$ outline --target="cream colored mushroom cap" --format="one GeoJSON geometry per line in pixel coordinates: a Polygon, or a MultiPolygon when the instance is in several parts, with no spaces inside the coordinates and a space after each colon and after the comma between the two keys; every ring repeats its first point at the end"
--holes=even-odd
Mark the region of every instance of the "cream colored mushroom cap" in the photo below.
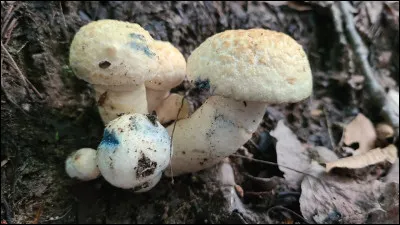
{"type": "Polygon", "coordinates": [[[180,51],[175,47],[171,43],[163,41],[154,41],[153,46],[160,60],[160,67],[156,76],[151,80],[146,82],[146,87],[152,89],[161,91],[168,90],[180,84],[184,80],[186,73],[186,61],[184,57],[180,51]]]}
{"type": "Polygon", "coordinates": [[[187,67],[187,71],[189,79],[194,80],[198,79],[203,80],[209,79],[211,87],[214,91],[214,95],[218,95],[231,98],[236,100],[268,102],[273,103],[296,102],[304,99],[311,95],[312,89],[312,74],[306,54],[300,45],[293,39],[286,34],[274,31],[262,29],[251,29],[249,30],[230,30],[219,33],[209,38],[196,49],[192,53],[188,59],[187,67]]]}
{"type": "Polygon", "coordinates": [[[121,85],[142,84],[147,80],[153,79],[159,67],[159,62],[158,57],[151,45],[154,40],[147,31],[137,24],[115,20],[98,20],[90,23],[82,27],[75,35],[70,47],[69,63],[76,76],[92,84],[107,85],[121,85]]]}

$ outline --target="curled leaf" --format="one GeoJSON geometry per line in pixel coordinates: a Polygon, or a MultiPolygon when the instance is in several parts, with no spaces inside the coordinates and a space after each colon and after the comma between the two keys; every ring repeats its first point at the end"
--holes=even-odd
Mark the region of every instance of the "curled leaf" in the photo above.
{"type": "Polygon", "coordinates": [[[394,145],[390,145],[384,149],[378,148],[371,150],[366,153],[349,157],[343,158],[333,162],[328,162],[326,165],[326,172],[330,172],[334,168],[342,168],[357,169],[367,167],[367,166],[376,164],[387,161],[391,163],[395,162],[397,158],[397,149],[394,145]]]}
{"type": "Polygon", "coordinates": [[[358,143],[359,147],[354,150],[357,150],[357,154],[361,154],[370,150],[375,147],[375,142],[377,137],[375,129],[371,121],[366,117],[360,113],[345,127],[343,135],[343,142],[346,146],[350,146],[358,143]]]}

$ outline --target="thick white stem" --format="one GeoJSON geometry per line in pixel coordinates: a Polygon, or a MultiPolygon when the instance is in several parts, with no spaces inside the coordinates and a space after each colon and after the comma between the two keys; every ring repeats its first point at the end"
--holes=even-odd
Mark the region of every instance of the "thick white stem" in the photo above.
{"type": "Polygon", "coordinates": [[[96,98],[99,110],[100,115],[105,125],[106,124],[116,118],[123,113],[136,113],[147,114],[148,112],[147,107],[146,90],[144,85],[140,85],[133,88],[128,89],[120,90],[116,87],[108,88],[105,86],[96,86],[95,84],[94,88],[96,93],[96,98]]]}
{"type": "Polygon", "coordinates": [[[160,91],[148,88],[146,88],[147,103],[148,107],[148,111],[151,112],[155,110],[162,102],[165,99],[169,96],[169,90],[167,91],[160,91]]]}
{"type": "MultiPolygon", "coordinates": [[[[188,118],[180,120],[176,123],[176,127],[173,136],[173,155],[170,166],[172,165],[172,175],[170,167],[166,169],[166,176],[177,176],[185,173],[196,172],[210,167],[214,165],[224,158],[234,153],[241,146],[249,140],[258,127],[264,115],[267,104],[259,102],[238,101],[218,96],[212,96],[198,109],[188,118]]],[[[172,134],[174,123],[167,128],[170,135],[172,134]]]]}

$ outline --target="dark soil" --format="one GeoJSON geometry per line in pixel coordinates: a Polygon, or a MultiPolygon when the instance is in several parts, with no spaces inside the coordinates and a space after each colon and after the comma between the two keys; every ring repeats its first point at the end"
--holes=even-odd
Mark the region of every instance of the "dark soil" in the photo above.
{"type": "MultiPolygon", "coordinates": [[[[210,223],[243,222],[240,215],[226,213],[225,201],[218,186],[196,174],[177,177],[173,185],[169,178],[162,178],[161,182],[149,192],[138,194],[115,188],[100,178],[90,182],[79,182],[68,177],[64,169],[64,161],[71,152],[84,147],[96,148],[103,136],[103,125],[97,110],[94,92],[87,83],[76,78],[68,66],[69,44],[79,28],[90,21],[108,18],[138,23],[150,32],[155,39],[169,41],[180,49],[186,57],[209,36],[228,29],[243,29],[259,27],[280,31],[288,34],[299,42],[308,54],[314,76],[314,94],[309,100],[300,103],[269,107],[259,130],[252,140],[257,143],[261,140],[265,141],[262,151],[258,150],[249,142],[244,146],[257,158],[276,161],[272,137],[260,137],[260,133],[274,128],[278,120],[284,119],[302,142],[332,148],[326,121],[345,122],[361,111],[375,123],[382,120],[375,111],[369,111],[366,93],[351,88],[347,81],[353,75],[358,75],[359,71],[350,60],[335,31],[332,17],[328,8],[316,4],[308,5],[309,11],[295,5],[272,6],[265,2],[125,2],[118,1],[90,2],[9,2],[1,1],[2,43],[13,58],[21,72],[32,84],[25,83],[12,61],[2,48],[1,67],[1,161],[1,195],[2,205],[1,218],[14,223],[210,223]],[[325,109],[328,114],[317,117],[311,114],[313,109],[325,109]]],[[[356,22],[371,52],[370,61],[378,73],[377,75],[384,86],[398,90],[398,50],[399,30],[397,18],[384,10],[378,22],[379,34],[370,32],[371,24],[361,16],[356,22]]],[[[237,171],[245,171],[254,176],[278,176],[282,174],[276,167],[247,162],[235,167],[237,171]]],[[[253,207],[255,213],[260,213],[272,205],[275,199],[265,196],[261,198],[245,197],[244,203],[253,207]]],[[[245,187],[245,191],[254,191],[258,187],[240,182],[240,175],[237,182],[245,187]]],[[[362,15],[364,4],[356,2],[357,13],[362,15]]],[[[298,197],[294,199],[290,207],[298,212],[298,197]]],[[[180,92],[186,88],[183,84],[175,90],[180,92]]],[[[339,142],[340,132],[335,139],[339,142]]],[[[254,222],[266,222],[262,219],[254,222]]]]}

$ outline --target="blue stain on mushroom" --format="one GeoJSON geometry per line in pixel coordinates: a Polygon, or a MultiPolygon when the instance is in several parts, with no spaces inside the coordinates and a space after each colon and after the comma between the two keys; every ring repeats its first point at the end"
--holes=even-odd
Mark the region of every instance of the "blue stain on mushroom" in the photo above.
{"type": "Polygon", "coordinates": [[[155,56],[155,53],[151,51],[147,45],[145,43],[146,41],[144,36],[140,34],[132,33],[130,33],[129,36],[133,41],[129,43],[130,48],[135,49],[133,50],[141,51],[149,57],[151,58],[151,57],[155,56]]]}
{"type": "Polygon", "coordinates": [[[137,39],[143,41],[145,41],[145,37],[143,35],[134,33],[132,33],[128,35],[133,39],[137,39]]]}
{"type": "Polygon", "coordinates": [[[107,129],[105,129],[103,136],[103,138],[99,146],[100,147],[111,149],[112,149],[118,146],[120,142],[119,141],[116,136],[114,132],[111,132],[107,129]]]}
{"type": "Polygon", "coordinates": [[[151,57],[155,56],[155,53],[150,50],[148,46],[143,43],[136,42],[134,41],[135,42],[130,42],[129,44],[132,49],[139,51],[141,51],[149,57],[151,58],[151,57]]]}

